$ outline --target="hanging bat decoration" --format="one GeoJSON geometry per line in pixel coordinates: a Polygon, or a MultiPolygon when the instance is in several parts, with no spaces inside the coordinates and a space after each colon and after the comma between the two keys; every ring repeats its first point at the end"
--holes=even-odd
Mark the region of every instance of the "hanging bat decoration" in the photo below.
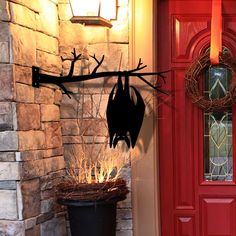
{"type": "Polygon", "coordinates": [[[106,114],[107,116],[108,129],[110,138],[110,146],[115,148],[119,140],[124,140],[130,149],[130,143],[133,148],[137,140],[138,136],[143,120],[145,108],[144,102],[140,94],[135,87],[129,85],[129,77],[126,75],[124,85],[123,87],[121,75],[120,77],[119,75],[117,83],[113,88],[109,96],[106,114]],[[130,92],[133,92],[133,95],[131,96],[130,92]]]}
{"type": "Polygon", "coordinates": [[[167,94],[166,92],[160,89],[160,86],[155,86],[145,79],[144,76],[148,76],[155,75],[165,81],[165,77],[163,74],[170,71],[156,72],[139,72],[147,66],[142,63],[140,58],[137,68],[126,71],[115,71],[97,72],[98,69],[104,61],[104,54],[100,60],[98,60],[95,55],[90,57],[96,61],[97,65],[90,74],[73,76],[75,62],[81,59],[81,54],[77,55],[75,49],[72,53],[74,59],[66,59],[62,58],[62,61],[69,60],[71,61],[71,66],[68,75],[64,76],[56,76],[40,73],[38,67],[32,66],[32,86],[39,88],[40,83],[55,84],[61,88],[68,97],[70,97],[70,93],[62,83],[77,82],[107,77],[117,76],[118,80],[112,89],[109,96],[106,114],[107,114],[107,120],[110,139],[110,146],[115,148],[118,142],[122,140],[127,144],[128,148],[135,146],[142,124],[144,116],[145,106],[143,99],[137,89],[133,86],[129,86],[129,79],[135,77],[141,80],[157,91],[157,92],[167,94]],[[124,77],[124,86],[122,81],[124,77]]]}

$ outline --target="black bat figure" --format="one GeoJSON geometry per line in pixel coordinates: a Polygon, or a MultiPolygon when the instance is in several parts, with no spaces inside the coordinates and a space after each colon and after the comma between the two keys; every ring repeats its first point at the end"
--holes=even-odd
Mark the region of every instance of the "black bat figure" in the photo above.
{"type": "Polygon", "coordinates": [[[124,86],[123,88],[122,79],[119,75],[117,84],[113,88],[109,96],[106,114],[107,116],[107,120],[110,139],[110,146],[115,148],[119,140],[124,140],[130,149],[130,143],[133,148],[135,146],[138,136],[143,120],[145,108],[144,102],[139,92],[133,86],[129,86],[129,77],[126,75],[125,80],[124,86]],[[130,87],[134,93],[132,97],[130,95],[130,87]]]}

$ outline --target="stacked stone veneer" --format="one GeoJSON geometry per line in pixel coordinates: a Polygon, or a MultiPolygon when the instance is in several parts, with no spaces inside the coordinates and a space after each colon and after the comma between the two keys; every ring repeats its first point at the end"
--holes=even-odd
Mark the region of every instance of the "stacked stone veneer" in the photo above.
{"type": "Polygon", "coordinates": [[[22,0],[7,1],[1,0],[0,5],[0,102],[0,235],[14,236],[19,235],[40,235],[47,236],[66,235],[65,218],[64,213],[60,213],[60,207],[56,205],[52,186],[58,178],[64,174],[64,162],[60,120],[60,112],[59,107],[62,93],[57,88],[43,86],[38,89],[31,87],[31,66],[36,65],[48,73],[59,74],[61,69],[58,47],[59,27],[57,9],[57,1],[43,0],[36,0],[32,1],[22,0]]]}
{"type": "MultiPolygon", "coordinates": [[[[95,54],[99,59],[104,54],[106,59],[99,70],[109,70],[128,69],[128,0],[119,0],[119,14],[112,29],[97,27],[86,27],[70,23],[71,11],[67,0],[8,0],[0,0],[0,142],[0,235],[28,235],[57,236],[67,235],[65,211],[55,202],[53,185],[64,175],[65,162],[70,158],[69,152],[72,147],[81,145],[80,132],[80,124],[82,120],[90,124],[91,120],[96,120],[86,133],[88,143],[95,134],[99,136],[98,143],[103,143],[106,129],[97,116],[97,111],[104,116],[108,95],[112,86],[116,80],[111,78],[92,81],[71,86],[70,90],[74,93],[72,99],[67,99],[57,87],[52,85],[42,86],[38,89],[31,86],[32,81],[31,66],[37,66],[46,73],[57,75],[68,72],[69,62],[61,63],[60,56],[70,58],[73,48],[84,54],[95,54]]],[[[117,219],[117,235],[128,236],[132,235],[131,197],[130,193],[126,201],[119,203],[117,219]]],[[[95,66],[95,62],[91,59],[88,61],[80,61],[76,68],[77,73],[88,73],[95,66]]],[[[130,168],[126,167],[123,172],[130,186],[130,168]]]]}

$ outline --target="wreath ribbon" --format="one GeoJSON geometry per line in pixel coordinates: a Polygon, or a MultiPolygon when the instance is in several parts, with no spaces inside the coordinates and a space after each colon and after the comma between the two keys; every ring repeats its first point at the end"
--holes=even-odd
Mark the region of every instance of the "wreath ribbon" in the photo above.
{"type": "Polygon", "coordinates": [[[222,0],[212,0],[212,9],[211,28],[211,37],[210,54],[210,58],[211,64],[219,64],[219,53],[222,52],[222,0]]]}

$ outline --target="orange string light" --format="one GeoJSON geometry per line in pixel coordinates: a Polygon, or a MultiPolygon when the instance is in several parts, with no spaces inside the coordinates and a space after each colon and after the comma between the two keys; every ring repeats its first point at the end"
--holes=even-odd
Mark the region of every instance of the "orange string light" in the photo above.
{"type": "Polygon", "coordinates": [[[211,28],[211,37],[210,54],[210,58],[211,64],[219,64],[219,52],[223,51],[222,50],[222,0],[212,0],[212,9],[211,28]]]}

